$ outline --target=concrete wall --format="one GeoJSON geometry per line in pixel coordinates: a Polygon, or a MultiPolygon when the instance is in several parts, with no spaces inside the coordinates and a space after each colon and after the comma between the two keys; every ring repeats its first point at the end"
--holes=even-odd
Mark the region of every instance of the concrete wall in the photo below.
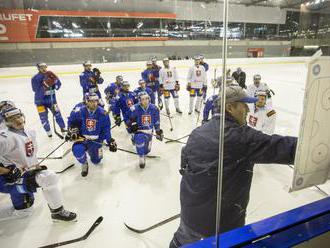
{"type": "MultiPolygon", "coordinates": [[[[22,43],[0,44],[0,67],[25,66],[36,64],[38,62],[43,61],[50,64],[80,64],[85,60],[90,60],[94,63],[111,62],[140,61],[147,61],[151,55],[161,58],[167,56],[174,56],[183,58],[187,56],[192,57],[197,54],[203,53],[208,58],[221,58],[221,41],[202,41],[196,40],[194,41],[152,41],[130,42],[78,42],[46,43],[22,43]]],[[[229,41],[228,46],[228,57],[233,58],[242,58],[247,57],[247,48],[265,48],[264,57],[278,57],[289,56],[289,50],[292,44],[287,41],[247,41],[229,41]]]]}
{"type": "MultiPolygon", "coordinates": [[[[32,0],[0,0],[0,9],[2,8],[39,9],[66,10],[84,10],[107,11],[142,12],[156,12],[175,13],[178,20],[199,20],[222,21],[223,4],[219,3],[208,3],[196,1],[168,0],[119,0],[115,1],[111,0],[55,0],[40,1],[32,0]]],[[[286,17],[286,10],[273,7],[253,6],[247,7],[244,5],[230,4],[229,9],[229,21],[232,22],[265,23],[284,24],[286,17]]]]}

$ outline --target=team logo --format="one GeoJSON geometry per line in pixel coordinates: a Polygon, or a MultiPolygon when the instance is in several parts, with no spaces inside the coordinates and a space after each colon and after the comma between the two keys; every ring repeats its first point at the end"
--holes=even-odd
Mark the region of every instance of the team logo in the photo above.
{"type": "Polygon", "coordinates": [[[249,117],[249,125],[253,127],[255,127],[257,123],[258,119],[258,118],[251,115],[249,117]]]}
{"type": "Polygon", "coordinates": [[[128,99],[126,102],[126,103],[129,108],[133,106],[134,104],[133,100],[132,99],[128,99]]]}
{"type": "Polygon", "coordinates": [[[154,80],[155,82],[155,76],[154,75],[150,73],[151,74],[148,74],[149,81],[153,82],[154,80]]]}
{"type": "Polygon", "coordinates": [[[86,127],[88,131],[95,131],[96,129],[96,120],[94,119],[86,119],[86,127]]]}
{"type": "Polygon", "coordinates": [[[151,123],[151,116],[149,115],[142,115],[142,125],[145,126],[149,126],[151,123]]]}
{"type": "Polygon", "coordinates": [[[32,157],[32,156],[34,153],[34,147],[32,141],[27,141],[29,142],[25,143],[25,149],[27,158],[28,157],[32,157]]]}
{"type": "Polygon", "coordinates": [[[199,77],[201,76],[201,70],[196,70],[196,76],[199,77]]]}

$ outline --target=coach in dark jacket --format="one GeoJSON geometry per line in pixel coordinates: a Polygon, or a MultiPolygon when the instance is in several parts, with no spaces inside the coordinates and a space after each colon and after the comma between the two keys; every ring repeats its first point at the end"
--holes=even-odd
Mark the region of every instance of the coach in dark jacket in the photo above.
{"type": "Polygon", "coordinates": [[[246,83],[245,85],[246,79],[246,74],[240,67],[238,68],[237,69],[237,70],[233,72],[232,76],[241,87],[245,89],[247,88],[246,83]]]}
{"type": "MultiPolygon", "coordinates": [[[[269,163],[292,164],[294,160],[297,138],[274,135],[267,135],[246,125],[246,117],[248,110],[246,103],[255,102],[256,98],[249,98],[240,86],[228,86],[226,92],[226,110],[224,136],[223,177],[220,233],[245,225],[246,208],[248,204],[254,164],[259,163],[264,164],[269,163]]],[[[217,191],[217,183],[219,144],[219,130],[220,120],[219,115],[215,115],[209,122],[197,128],[191,133],[186,146],[182,149],[181,158],[181,171],[182,176],[180,197],[181,203],[181,218],[180,225],[171,243],[170,248],[179,247],[184,244],[191,243],[215,234],[217,191]]]]}

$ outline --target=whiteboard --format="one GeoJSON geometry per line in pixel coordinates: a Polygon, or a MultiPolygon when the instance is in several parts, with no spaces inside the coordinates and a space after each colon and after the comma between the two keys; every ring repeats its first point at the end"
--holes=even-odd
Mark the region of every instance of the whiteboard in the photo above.
{"type": "Polygon", "coordinates": [[[303,113],[301,121],[295,160],[294,165],[294,173],[291,191],[299,190],[311,186],[325,183],[329,177],[330,165],[330,57],[319,57],[312,60],[308,63],[308,70],[303,107],[303,113]]]}

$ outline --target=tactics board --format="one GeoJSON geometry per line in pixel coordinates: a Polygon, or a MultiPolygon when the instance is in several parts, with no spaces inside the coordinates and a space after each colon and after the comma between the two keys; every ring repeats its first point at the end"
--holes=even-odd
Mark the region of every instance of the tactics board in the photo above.
{"type": "Polygon", "coordinates": [[[291,191],[299,190],[307,187],[324,183],[329,178],[330,166],[330,57],[319,57],[311,60],[308,64],[308,70],[303,107],[303,113],[301,121],[294,167],[294,174],[291,191]]]}

